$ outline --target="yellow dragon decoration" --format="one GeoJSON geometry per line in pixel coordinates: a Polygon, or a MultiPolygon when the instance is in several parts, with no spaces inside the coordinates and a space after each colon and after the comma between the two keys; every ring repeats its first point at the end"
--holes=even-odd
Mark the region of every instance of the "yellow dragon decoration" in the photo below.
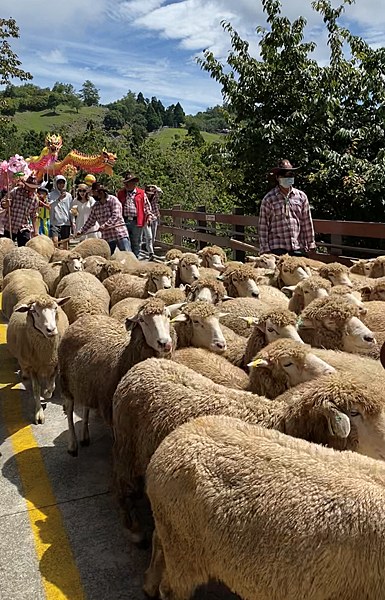
{"type": "Polygon", "coordinates": [[[62,146],[62,140],[61,136],[54,134],[46,135],[45,146],[39,156],[30,157],[26,161],[30,169],[36,171],[38,181],[41,181],[47,172],[50,176],[55,176],[62,173],[66,166],[70,165],[91,173],[97,173],[104,172],[112,177],[113,171],[113,167],[116,160],[116,155],[103,149],[101,153],[97,155],[85,155],[75,150],[70,151],[63,160],[57,161],[58,152],[62,146]]]}

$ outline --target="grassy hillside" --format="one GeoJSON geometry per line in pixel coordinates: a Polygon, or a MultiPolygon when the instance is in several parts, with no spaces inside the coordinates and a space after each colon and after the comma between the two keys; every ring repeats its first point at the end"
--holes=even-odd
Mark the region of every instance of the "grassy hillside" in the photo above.
{"type": "Polygon", "coordinates": [[[20,130],[24,131],[32,129],[38,131],[53,131],[63,125],[70,125],[74,124],[79,125],[85,124],[90,119],[98,120],[102,119],[107,109],[99,107],[83,107],[79,109],[79,113],[67,106],[60,105],[56,110],[56,114],[49,110],[37,112],[21,112],[15,114],[13,121],[20,130]]]}
{"type": "MultiPolygon", "coordinates": [[[[181,138],[187,135],[187,129],[179,128],[165,128],[159,132],[152,134],[155,139],[160,142],[160,145],[165,148],[168,147],[177,139],[176,136],[178,136],[181,138]]],[[[222,140],[224,136],[219,134],[208,133],[201,130],[201,133],[206,142],[211,142],[218,141],[222,140]]]]}

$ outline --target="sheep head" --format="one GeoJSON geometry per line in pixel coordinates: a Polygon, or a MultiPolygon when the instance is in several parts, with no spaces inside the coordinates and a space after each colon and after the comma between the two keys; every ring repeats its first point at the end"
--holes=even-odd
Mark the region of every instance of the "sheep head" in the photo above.
{"type": "Polygon", "coordinates": [[[58,308],[67,303],[70,299],[70,297],[60,298],[54,299],[49,296],[33,296],[16,305],[14,312],[17,313],[27,313],[27,323],[42,333],[45,338],[52,338],[58,334],[57,324],[58,316],[58,308]]]}
{"type": "Polygon", "coordinates": [[[199,251],[197,255],[201,257],[201,267],[211,268],[217,270],[221,272],[225,270],[225,265],[227,258],[225,253],[221,247],[215,246],[207,246],[199,251]]]}
{"type": "Polygon", "coordinates": [[[170,289],[172,286],[172,271],[170,267],[164,264],[154,264],[142,275],[148,278],[148,291],[156,293],[158,290],[165,289],[170,289]]]}
{"type": "Polygon", "coordinates": [[[385,301],[385,276],[377,279],[373,284],[363,286],[360,291],[361,291],[362,298],[366,301],[375,301],[373,300],[381,301],[385,301]]]}
{"type": "Polygon", "coordinates": [[[287,295],[292,294],[289,304],[289,309],[299,315],[314,299],[326,297],[330,291],[331,287],[331,283],[327,280],[315,275],[301,281],[295,286],[287,286],[282,288],[282,291],[287,295]]]}
{"type": "Polygon", "coordinates": [[[200,261],[198,256],[191,253],[183,254],[179,261],[178,268],[180,283],[192,285],[199,277],[199,271],[200,261]]]}
{"type": "Polygon", "coordinates": [[[248,297],[259,298],[259,291],[257,284],[258,275],[255,271],[254,267],[250,264],[235,264],[227,267],[222,275],[218,276],[218,279],[223,282],[228,292],[229,296],[236,297],[248,297]]]}
{"type": "Polygon", "coordinates": [[[291,286],[296,285],[302,280],[312,275],[310,268],[306,264],[305,260],[300,257],[293,257],[288,255],[284,255],[280,257],[277,263],[277,267],[279,271],[280,278],[283,282],[285,286],[291,286]]]}
{"type": "Polygon", "coordinates": [[[212,304],[216,304],[222,301],[226,296],[226,291],[223,283],[213,278],[202,276],[195,282],[191,286],[190,292],[188,296],[188,302],[207,302],[212,304]]]}
{"type": "Polygon", "coordinates": [[[344,265],[336,262],[334,263],[330,263],[325,265],[319,269],[319,273],[321,277],[325,278],[330,280],[333,286],[345,285],[351,288],[352,284],[349,278],[349,269],[344,265]]]}
{"type": "Polygon", "coordinates": [[[359,312],[360,316],[366,315],[368,311],[361,299],[361,293],[357,291],[352,291],[349,287],[345,286],[336,286],[331,289],[330,294],[332,296],[340,296],[346,301],[351,303],[358,307],[359,312]]]}
{"type": "Polygon", "coordinates": [[[126,319],[126,329],[131,330],[136,323],[141,327],[143,334],[148,345],[160,354],[169,354],[172,349],[172,341],[170,333],[170,313],[162,300],[155,298],[151,298],[145,301],[137,313],[126,319]]]}
{"type": "Polygon", "coordinates": [[[207,349],[213,352],[220,353],[224,352],[227,347],[226,341],[224,337],[220,326],[219,319],[227,313],[218,313],[213,305],[203,302],[193,302],[186,305],[183,309],[182,313],[171,321],[176,324],[183,324],[189,328],[191,333],[191,338],[188,345],[207,349]]]}

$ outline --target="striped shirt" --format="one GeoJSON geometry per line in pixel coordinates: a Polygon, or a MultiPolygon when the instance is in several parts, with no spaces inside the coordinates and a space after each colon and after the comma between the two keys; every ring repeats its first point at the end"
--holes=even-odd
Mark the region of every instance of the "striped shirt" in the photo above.
{"type": "MultiPolygon", "coordinates": [[[[124,217],[137,217],[137,211],[135,199],[137,189],[135,187],[133,191],[126,191],[126,201],[124,205],[124,209],[123,211],[124,217]]],[[[145,221],[147,220],[148,216],[152,216],[152,211],[150,203],[146,194],[144,194],[144,207],[145,221]]]]}
{"type": "Polygon", "coordinates": [[[122,206],[118,199],[112,195],[108,195],[105,204],[101,204],[101,201],[96,201],[87,220],[83,226],[78,232],[79,236],[88,232],[98,221],[102,239],[108,242],[110,242],[125,238],[128,238],[128,232],[122,216],[122,206]]]}
{"type": "Polygon", "coordinates": [[[286,198],[278,186],[266,195],[262,201],[260,210],[259,221],[259,243],[260,253],[267,253],[275,249],[298,250],[302,249],[306,251],[315,248],[314,230],[308,200],[305,193],[293,187],[286,198]]]}

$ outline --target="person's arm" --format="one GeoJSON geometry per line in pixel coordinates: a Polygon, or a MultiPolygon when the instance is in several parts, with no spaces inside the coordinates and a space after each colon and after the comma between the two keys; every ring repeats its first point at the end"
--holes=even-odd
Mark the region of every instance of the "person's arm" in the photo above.
{"type": "Polygon", "coordinates": [[[84,227],[80,228],[76,235],[76,236],[80,236],[83,234],[88,232],[95,224],[97,220],[96,209],[95,211],[96,206],[92,208],[90,214],[87,220],[83,226],[84,227]]]}
{"type": "Polygon", "coordinates": [[[259,248],[260,254],[269,253],[270,251],[268,239],[269,239],[270,219],[270,211],[268,201],[269,200],[263,199],[261,204],[259,218],[259,226],[258,230],[259,238],[259,248]]]}
{"type": "Polygon", "coordinates": [[[111,216],[104,224],[99,227],[99,229],[103,230],[118,224],[122,221],[122,207],[120,201],[116,197],[112,197],[111,201],[112,212],[111,216]]]}
{"type": "Polygon", "coordinates": [[[308,251],[315,248],[315,242],[314,229],[310,209],[309,203],[306,195],[303,193],[303,206],[301,222],[300,233],[299,239],[300,245],[305,251],[308,251]]]}
{"type": "Polygon", "coordinates": [[[146,194],[144,194],[144,208],[145,218],[146,222],[150,222],[155,218],[153,212],[152,213],[152,208],[149,200],[146,194]]]}

